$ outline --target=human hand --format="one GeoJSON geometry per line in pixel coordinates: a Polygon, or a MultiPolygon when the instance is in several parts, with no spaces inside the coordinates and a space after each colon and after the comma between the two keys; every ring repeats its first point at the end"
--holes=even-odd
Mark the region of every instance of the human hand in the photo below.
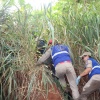
{"type": "Polygon", "coordinates": [[[82,76],[78,76],[76,80],[76,84],[78,85],[80,81],[81,77],[82,76]]]}

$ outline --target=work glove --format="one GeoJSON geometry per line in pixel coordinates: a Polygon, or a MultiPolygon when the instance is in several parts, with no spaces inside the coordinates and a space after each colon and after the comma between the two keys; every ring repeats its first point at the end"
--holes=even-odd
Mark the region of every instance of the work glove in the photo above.
{"type": "Polygon", "coordinates": [[[78,85],[80,81],[81,77],[82,76],[78,76],[76,80],[76,84],[78,85]]]}

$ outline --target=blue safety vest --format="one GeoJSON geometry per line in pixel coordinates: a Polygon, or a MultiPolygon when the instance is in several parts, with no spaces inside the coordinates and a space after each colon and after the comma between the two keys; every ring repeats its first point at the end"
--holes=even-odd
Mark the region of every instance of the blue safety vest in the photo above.
{"type": "Polygon", "coordinates": [[[89,74],[89,78],[90,78],[94,75],[96,74],[100,74],[100,65],[95,59],[91,58],[87,59],[92,61],[92,70],[89,74]]]}
{"type": "Polygon", "coordinates": [[[57,64],[65,61],[71,61],[71,60],[68,47],[64,45],[56,45],[52,47],[51,48],[52,53],[51,53],[54,66],[56,67],[57,64]]]}

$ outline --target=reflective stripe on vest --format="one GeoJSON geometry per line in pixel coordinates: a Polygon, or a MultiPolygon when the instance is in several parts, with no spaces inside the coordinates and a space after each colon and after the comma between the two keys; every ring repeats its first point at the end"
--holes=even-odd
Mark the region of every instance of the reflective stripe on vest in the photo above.
{"type": "Polygon", "coordinates": [[[66,51],[63,51],[55,53],[52,57],[53,58],[58,55],[63,53],[70,54],[66,51]]]}
{"type": "Polygon", "coordinates": [[[96,68],[100,68],[100,66],[95,66],[91,69],[93,70],[89,73],[90,75],[92,71],[96,68]]]}

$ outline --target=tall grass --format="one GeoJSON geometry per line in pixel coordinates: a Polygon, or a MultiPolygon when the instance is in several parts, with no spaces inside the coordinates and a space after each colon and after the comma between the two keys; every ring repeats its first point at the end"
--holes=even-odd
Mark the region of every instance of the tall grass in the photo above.
{"type": "Polygon", "coordinates": [[[29,11],[30,7],[28,8],[27,4],[26,6],[22,6],[22,7],[23,8],[17,9],[17,11],[12,13],[6,12],[5,7],[0,9],[1,18],[0,21],[2,21],[1,25],[0,26],[1,29],[0,34],[0,100],[17,100],[15,99],[22,100],[40,100],[40,98],[42,98],[47,99],[48,95],[48,93],[55,92],[53,79],[49,77],[51,74],[48,76],[47,73],[49,72],[45,71],[45,69],[44,67],[38,68],[36,68],[35,63],[37,60],[35,46],[36,48],[36,40],[35,42],[36,37],[43,38],[49,38],[46,36],[44,36],[47,31],[47,27],[45,23],[46,22],[42,12],[34,11],[30,13],[29,11]],[[51,90],[48,89],[51,88],[51,90]]]}
{"type": "MultiPolygon", "coordinates": [[[[57,6],[53,8],[56,9],[56,13],[54,10],[53,15],[55,17],[53,17],[55,28],[55,33],[58,37],[58,33],[59,35],[58,39],[65,42],[65,44],[69,45],[72,51],[73,55],[74,63],[73,63],[74,65],[80,73],[82,68],[79,66],[82,66],[82,63],[79,57],[82,53],[86,51],[90,51],[92,53],[92,57],[96,58],[100,63],[100,11],[99,13],[100,6],[98,6],[100,3],[100,1],[94,2],[94,1],[82,3],[77,3],[72,0],[73,1],[68,1],[62,0],[57,4],[57,6]]],[[[90,96],[90,100],[95,100],[97,97],[94,95],[93,94],[91,98],[90,96]]],[[[86,83],[86,78],[85,80],[82,84],[83,86],[85,81],[86,83]]]]}
{"type": "MultiPolygon", "coordinates": [[[[68,1],[64,0],[60,0],[57,4],[56,6],[51,9],[51,6],[47,7],[49,8],[44,10],[38,11],[33,11],[31,7],[29,5],[23,6],[15,12],[11,13],[8,12],[8,7],[7,5],[0,9],[0,99],[3,100],[16,100],[14,99],[23,100],[25,99],[30,100],[36,100],[40,99],[39,97],[47,99],[48,97],[49,89],[51,89],[51,91],[55,92],[54,87],[54,83],[51,77],[51,73],[49,76],[48,74],[48,70],[41,66],[40,68],[36,68],[35,64],[36,60],[35,48],[36,46],[36,40],[35,42],[36,37],[43,38],[47,40],[51,38],[53,39],[56,38],[63,43],[68,45],[71,49],[74,62],[73,64],[77,69],[80,73],[81,68],[77,66],[82,66],[81,60],[79,59],[79,55],[80,55],[85,51],[89,51],[91,52],[93,57],[95,57],[99,62],[100,58],[100,14],[99,9],[100,1],[92,2],[83,2],[85,3],[80,2],[78,3],[72,0],[68,1]]],[[[95,92],[90,98],[90,100],[95,100],[96,96],[99,96],[98,91],[95,95],[95,92]]],[[[81,84],[83,85],[86,81],[86,80],[81,84]]]]}
{"type": "MultiPolygon", "coordinates": [[[[89,5],[87,2],[85,7],[84,4],[80,3],[69,2],[65,1],[62,1],[57,4],[62,4],[62,6],[57,5],[59,6],[58,7],[62,7],[60,11],[56,10],[58,11],[54,12],[54,16],[56,13],[56,17],[58,14],[58,20],[54,19],[55,21],[53,22],[57,24],[54,25],[56,25],[55,30],[58,30],[54,33],[57,34],[59,33],[60,36],[58,37],[62,37],[64,39],[66,36],[66,42],[68,39],[69,44],[73,46],[71,46],[73,49],[73,53],[76,52],[75,54],[77,54],[74,56],[79,55],[84,51],[86,50],[92,52],[93,56],[97,58],[99,61],[100,59],[99,55],[98,51],[99,53],[99,47],[98,49],[100,38],[100,26],[99,28],[100,22],[100,13],[98,12],[100,8],[98,5],[100,4],[99,0],[98,2],[91,2],[89,5]],[[80,50],[78,49],[81,48],[81,52],[79,54],[78,50],[80,50]],[[76,48],[77,46],[80,48],[76,48]],[[59,20],[58,22],[56,21],[59,20]]],[[[56,8],[58,9],[60,8],[56,8]]]]}

